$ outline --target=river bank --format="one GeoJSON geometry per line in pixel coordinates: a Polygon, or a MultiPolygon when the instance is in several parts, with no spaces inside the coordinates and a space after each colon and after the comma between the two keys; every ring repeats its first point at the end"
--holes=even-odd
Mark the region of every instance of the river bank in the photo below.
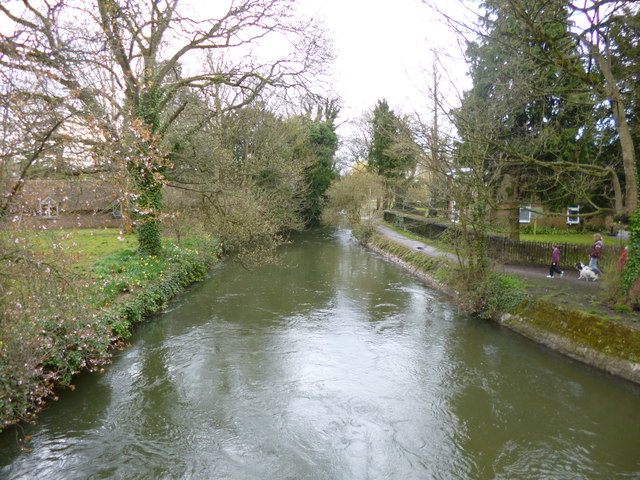
{"type": "MultiPolygon", "coordinates": [[[[568,308],[554,301],[558,298],[545,295],[536,281],[527,281],[527,298],[515,307],[503,310],[491,315],[491,319],[519,334],[574,359],[636,383],[640,383],[640,330],[631,315],[626,318],[618,313],[607,315],[603,308],[594,313],[568,308]]],[[[430,286],[449,295],[454,302],[461,303],[463,294],[454,290],[438,272],[453,266],[453,257],[421,242],[404,237],[388,228],[382,227],[371,237],[366,246],[418,276],[430,286]],[[391,248],[389,242],[394,242],[391,248]]],[[[575,299],[581,295],[585,303],[592,302],[595,286],[582,283],[573,289],[574,305],[580,305],[575,299]]],[[[511,272],[501,265],[501,272],[516,274],[523,269],[515,269],[511,272]]],[[[567,284],[564,289],[572,289],[571,284],[567,284]]]]}
{"type": "Polygon", "coordinates": [[[212,266],[220,259],[221,245],[216,240],[204,239],[199,242],[200,248],[193,248],[168,243],[162,256],[154,257],[142,257],[133,249],[123,249],[106,256],[97,262],[90,274],[76,279],[67,297],[67,309],[36,309],[24,304],[26,314],[20,323],[4,326],[0,340],[0,432],[8,426],[21,421],[33,421],[48,401],[57,400],[57,392],[63,388],[73,389],[72,379],[82,371],[102,371],[104,366],[109,364],[114,350],[121,347],[130,335],[133,327],[147,317],[162,310],[170,300],[194,283],[203,280],[212,266]]]}

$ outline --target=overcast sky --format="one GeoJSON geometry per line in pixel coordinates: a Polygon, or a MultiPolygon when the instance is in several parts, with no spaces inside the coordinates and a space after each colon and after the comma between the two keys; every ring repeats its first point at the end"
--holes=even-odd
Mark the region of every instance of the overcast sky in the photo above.
{"type": "MultiPolygon", "coordinates": [[[[378,100],[385,99],[396,112],[429,114],[432,104],[427,93],[432,81],[433,49],[440,51],[441,66],[439,72],[443,79],[439,87],[441,92],[447,92],[446,101],[451,105],[456,105],[458,96],[470,84],[456,37],[448,27],[444,25],[439,15],[419,0],[295,0],[295,7],[303,17],[311,17],[322,22],[333,44],[333,49],[336,55],[331,82],[334,92],[341,97],[343,104],[339,121],[343,123],[361,117],[364,112],[372,110],[378,100]]],[[[460,0],[432,0],[453,15],[459,18],[460,0]]],[[[196,11],[202,14],[211,15],[215,5],[209,0],[184,0],[197,6],[196,11]]],[[[344,135],[345,125],[340,129],[344,135]]]]}
{"type": "Polygon", "coordinates": [[[377,100],[386,98],[391,106],[405,113],[425,110],[429,103],[424,93],[432,67],[432,49],[436,47],[452,57],[441,56],[457,87],[466,87],[468,80],[465,74],[466,67],[461,59],[454,35],[442,24],[437,15],[419,0],[301,0],[297,1],[303,11],[323,21],[332,38],[337,56],[334,68],[334,89],[343,98],[344,108],[343,117],[355,117],[373,108],[377,100]]]}

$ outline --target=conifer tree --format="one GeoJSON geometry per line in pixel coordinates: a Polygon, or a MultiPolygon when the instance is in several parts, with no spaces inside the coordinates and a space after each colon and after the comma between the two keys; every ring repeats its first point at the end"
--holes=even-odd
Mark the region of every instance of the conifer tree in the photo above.
{"type": "Polygon", "coordinates": [[[417,161],[414,150],[404,145],[408,143],[413,143],[411,138],[412,134],[403,122],[389,106],[385,98],[378,101],[373,111],[371,122],[371,138],[368,150],[368,170],[381,176],[386,179],[386,191],[384,208],[393,205],[403,188],[403,182],[414,169],[417,161]]]}

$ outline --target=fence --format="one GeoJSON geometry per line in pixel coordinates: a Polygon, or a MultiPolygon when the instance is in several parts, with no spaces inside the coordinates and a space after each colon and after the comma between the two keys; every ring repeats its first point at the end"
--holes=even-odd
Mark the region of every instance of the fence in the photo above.
{"type": "MultiPolygon", "coordinates": [[[[490,258],[500,263],[546,266],[550,264],[552,248],[552,243],[546,242],[516,241],[504,237],[494,236],[488,236],[488,251],[490,258]]],[[[427,222],[414,216],[391,211],[384,211],[384,220],[406,230],[428,239],[437,240],[450,227],[440,224],[427,222]]],[[[556,242],[561,250],[561,268],[573,267],[577,262],[588,263],[591,245],[572,244],[556,242]]],[[[605,245],[603,258],[599,262],[599,266],[604,270],[609,270],[615,268],[623,247],[619,245],[605,245]]]]}
{"type": "MultiPolygon", "coordinates": [[[[504,263],[536,265],[550,265],[552,243],[546,242],[516,241],[501,237],[489,236],[488,241],[489,256],[499,262],[504,263]]],[[[588,263],[591,245],[561,243],[557,242],[561,252],[561,265],[565,267],[573,267],[577,262],[588,263]]],[[[622,251],[622,245],[606,245],[603,257],[598,265],[605,271],[615,267],[622,251]]]]}
{"type": "Polygon", "coordinates": [[[449,227],[445,225],[429,222],[427,222],[417,217],[410,214],[402,214],[387,210],[383,213],[383,217],[386,222],[391,223],[398,227],[416,234],[428,239],[432,239],[437,240],[449,227]]]}

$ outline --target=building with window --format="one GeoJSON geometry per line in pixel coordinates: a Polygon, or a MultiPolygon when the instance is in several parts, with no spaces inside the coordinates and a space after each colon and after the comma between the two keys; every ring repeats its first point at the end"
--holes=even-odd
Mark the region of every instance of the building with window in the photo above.
{"type": "Polygon", "coordinates": [[[12,206],[9,221],[14,228],[54,228],[58,229],[75,228],[103,228],[107,227],[118,228],[123,226],[123,194],[114,187],[99,179],[86,178],[76,179],[49,179],[25,180],[17,200],[12,206]]]}

